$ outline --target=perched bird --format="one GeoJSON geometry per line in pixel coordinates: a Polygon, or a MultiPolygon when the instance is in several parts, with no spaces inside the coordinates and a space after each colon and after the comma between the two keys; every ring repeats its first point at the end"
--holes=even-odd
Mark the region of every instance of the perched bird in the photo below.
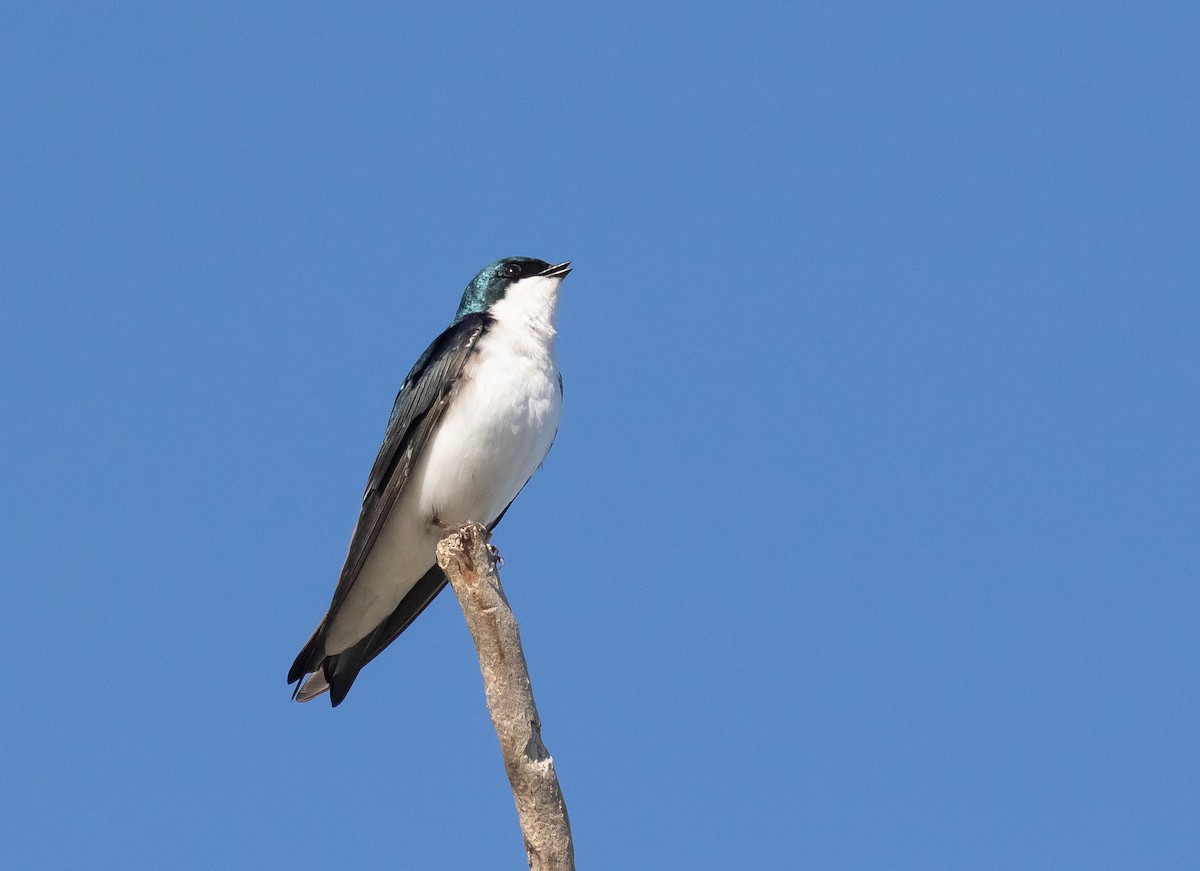
{"type": "Polygon", "coordinates": [[[556,360],[554,320],[560,285],[570,270],[570,262],[553,265],[528,257],[507,257],[484,268],[467,286],[452,322],[421,355],[399,389],[380,450],[369,475],[358,520],[329,609],[290,667],[288,684],[300,681],[292,697],[303,703],[328,690],[334,707],[343,700],[360,670],[403,632],[447,583],[434,557],[437,543],[449,530],[472,520],[493,528],[549,453],[561,417],[562,383],[556,360]]]}

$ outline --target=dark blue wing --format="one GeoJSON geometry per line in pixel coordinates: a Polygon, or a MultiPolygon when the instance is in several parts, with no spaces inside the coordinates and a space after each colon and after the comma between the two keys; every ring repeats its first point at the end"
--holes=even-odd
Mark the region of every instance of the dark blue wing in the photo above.
{"type": "Polygon", "coordinates": [[[471,314],[454,323],[438,337],[420,357],[406,378],[398,394],[390,416],[383,443],[369,476],[359,517],[329,610],[322,622],[296,658],[288,677],[289,684],[318,669],[323,661],[325,631],[353,586],[398,496],[403,489],[432,431],[436,426],[478,340],[491,321],[486,314],[471,314]]]}

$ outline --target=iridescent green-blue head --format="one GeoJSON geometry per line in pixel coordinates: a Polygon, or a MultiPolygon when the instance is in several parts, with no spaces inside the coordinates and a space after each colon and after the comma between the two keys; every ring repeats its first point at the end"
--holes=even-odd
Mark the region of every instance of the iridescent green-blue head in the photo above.
{"type": "Polygon", "coordinates": [[[505,257],[487,266],[475,276],[466,288],[455,316],[456,321],[469,314],[488,311],[497,301],[505,298],[512,287],[527,279],[555,279],[560,280],[571,271],[570,261],[552,265],[540,259],[525,257],[505,257]]]}

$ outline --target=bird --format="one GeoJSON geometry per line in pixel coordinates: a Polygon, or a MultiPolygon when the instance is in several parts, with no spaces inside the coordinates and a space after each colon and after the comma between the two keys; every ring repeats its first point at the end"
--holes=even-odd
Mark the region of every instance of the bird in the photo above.
{"type": "Polygon", "coordinates": [[[481,270],[467,285],[451,323],[422,353],[401,385],[387,423],[383,442],[368,477],[360,512],[329,608],[289,670],[288,684],[296,684],[292,698],[303,703],[328,692],[334,708],[343,701],[360,670],[398,637],[417,618],[448,582],[436,561],[436,543],[452,530],[474,520],[491,531],[544,461],[556,437],[562,413],[563,385],[557,362],[555,320],[561,282],[572,269],[570,261],[554,264],[531,257],[504,257],[481,270]]]}

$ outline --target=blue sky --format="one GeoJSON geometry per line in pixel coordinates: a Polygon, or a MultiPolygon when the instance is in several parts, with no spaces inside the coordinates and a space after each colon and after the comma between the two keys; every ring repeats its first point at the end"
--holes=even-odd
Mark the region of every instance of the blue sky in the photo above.
{"type": "Polygon", "coordinates": [[[758,4],[233,5],[10,3],[0,25],[0,288],[0,450],[0,564],[9,637],[0,765],[6,861],[19,868],[522,868],[521,840],[461,614],[446,594],[361,677],[343,707],[291,704],[283,676],[329,599],[394,393],[412,361],[451,317],[464,284],[487,262],[512,253],[573,262],[559,318],[566,416],[552,455],[496,535],[584,868],[1179,869],[1200,867],[1197,661],[1200,212],[1199,13],[1191,3],[758,4]]]}

